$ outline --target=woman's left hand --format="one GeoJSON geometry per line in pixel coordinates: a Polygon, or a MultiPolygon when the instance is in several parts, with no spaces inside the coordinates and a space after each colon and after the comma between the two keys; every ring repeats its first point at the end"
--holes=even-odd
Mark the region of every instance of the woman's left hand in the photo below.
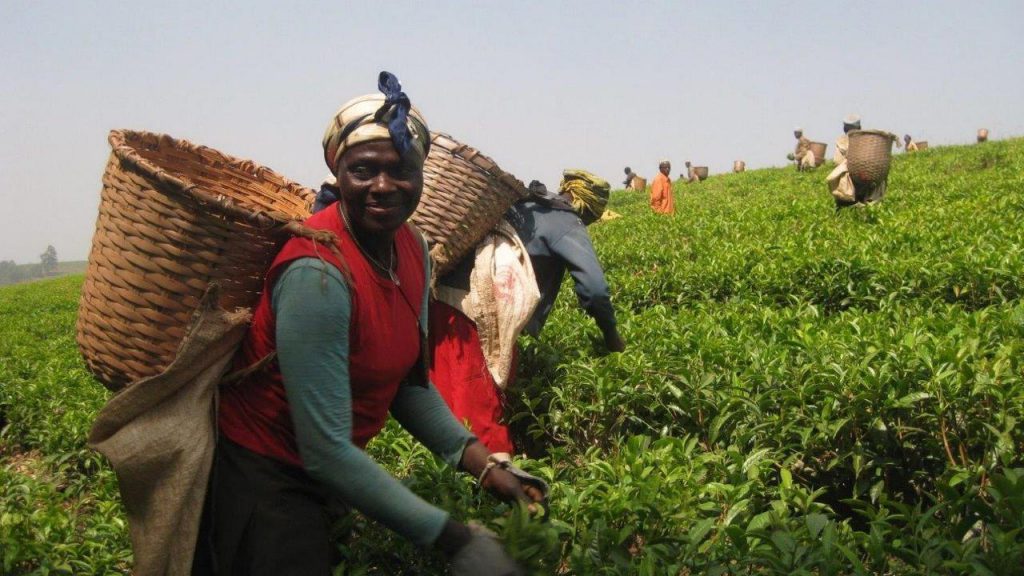
{"type": "Polygon", "coordinates": [[[546,494],[541,484],[530,482],[526,479],[521,479],[507,469],[495,465],[485,477],[482,486],[497,497],[508,502],[518,501],[526,504],[530,512],[535,514],[542,510],[546,510],[546,494]]]}
{"type": "Polygon", "coordinates": [[[521,502],[527,505],[532,514],[547,510],[547,498],[548,486],[544,481],[522,471],[508,463],[502,463],[494,459],[491,453],[479,442],[473,442],[464,450],[461,468],[481,480],[481,487],[486,489],[497,497],[508,502],[521,502]]]}

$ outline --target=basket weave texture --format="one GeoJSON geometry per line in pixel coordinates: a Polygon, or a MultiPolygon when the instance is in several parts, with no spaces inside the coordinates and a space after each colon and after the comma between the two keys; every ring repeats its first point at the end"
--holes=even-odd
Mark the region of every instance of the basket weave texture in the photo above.
{"type": "Polygon", "coordinates": [[[470,146],[463,144],[446,134],[433,133],[430,150],[424,166],[424,190],[418,207],[410,219],[427,238],[433,263],[433,277],[439,278],[449,271],[483,239],[486,234],[496,226],[504,213],[512,204],[528,195],[528,191],[522,182],[503,170],[491,159],[470,146]]]}
{"type": "Polygon", "coordinates": [[[207,147],[149,132],[113,130],[108,137],[113,150],[104,173],[99,213],[79,308],[76,338],[88,368],[107,387],[115,391],[134,381],[161,373],[174,358],[193,314],[210,282],[221,285],[220,305],[227,310],[255,305],[262,288],[264,272],[285,240],[292,234],[331,241],[299,224],[309,215],[315,193],[251,161],[236,159],[207,147]]]}
{"type": "Polygon", "coordinates": [[[877,185],[886,180],[890,169],[892,144],[896,139],[895,135],[884,131],[864,130],[849,131],[849,144],[847,158],[847,163],[850,176],[855,184],[866,185],[877,185]]]}
{"type": "Polygon", "coordinates": [[[814,154],[814,163],[815,167],[819,167],[824,163],[826,156],[827,144],[820,142],[811,142],[809,146],[810,151],[814,154]]]}
{"type": "Polygon", "coordinates": [[[698,179],[702,181],[707,179],[709,173],[707,166],[694,166],[693,170],[698,179]]]}

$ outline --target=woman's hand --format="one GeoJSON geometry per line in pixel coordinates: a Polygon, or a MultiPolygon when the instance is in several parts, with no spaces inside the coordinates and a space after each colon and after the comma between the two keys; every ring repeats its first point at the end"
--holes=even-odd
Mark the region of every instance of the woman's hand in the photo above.
{"type": "Polygon", "coordinates": [[[532,514],[546,509],[547,486],[543,481],[507,464],[499,463],[481,442],[473,442],[464,450],[461,466],[464,470],[481,480],[481,487],[486,489],[497,497],[507,502],[521,502],[526,504],[532,514]]]}
{"type": "Polygon", "coordinates": [[[435,544],[447,556],[453,576],[515,576],[523,574],[515,561],[509,556],[494,533],[481,526],[472,523],[468,525],[449,519],[435,544]]]}
{"type": "Polygon", "coordinates": [[[522,576],[523,572],[514,560],[508,554],[495,534],[482,526],[470,524],[468,528],[470,535],[468,542],[450,557],[449,565],[452,576],[522,576]]]}
{"type": "Polygon", "coordinates": [[[546,495],[540,486],[529,483],[519,478],[507,469],[496,466],[485,476],[482,486],[497,497],[507,502],[521,502],[526,504],[529,511],[534,515],[546,506],[546,495]]]}

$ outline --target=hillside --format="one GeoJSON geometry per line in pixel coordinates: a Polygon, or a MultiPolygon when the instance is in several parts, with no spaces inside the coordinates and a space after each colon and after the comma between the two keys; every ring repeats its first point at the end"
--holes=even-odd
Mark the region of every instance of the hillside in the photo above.
{"type": "MultiPolygon", "coordinates": [[[[887,196],[881,205],[835,211],[824,183],[828,165],[808,174],[780,168],[713,176],[702,184],[675,184],[676,215],[652,215],[642,193],[614,191],[610,207],[624,217],[591,226],[591,234],[607,273],[627,352],[603,354],[595,324],[578,310],[569,281],[540,340],[523,339],[519,380],[509,399],[518,440],[532,459],[522,465],[553,483],[550,523],[536,523],[472,489],[472,480],[452,474],[392,423],[367,449],[420,494],[466,518],[480,519],[502,533],[517,556],[539,574],[847,574],[1021,573],[1024,557],[1024,316],[1024,139],[936,149],[895,158],[887,196]]],[[[74,325],[81,275],[0,289],[0,424],[0,573],[128,573],[130,551],[113,475],[98,456],[84,448],[85,433],[107,394],[85,371],[74,343],[74,325]]],[[[433,574],[443,565],[437,554],[425,554],[359,516],[345,520],[353,535],[340,542],[349,572],[433,574]]]]}
{"type": "Polygon", "coordinates": [[[11,269],[5,269],[0,276],[0,286],[22,282],[29,282],[69,275],[80,274],[84,273],[88,265],[88,261],[70,261],[66,262],[58,262],[55,272],[47,276],[43,276],[40,264],[21,264],[19,265],[11,264],[11,269]]]}

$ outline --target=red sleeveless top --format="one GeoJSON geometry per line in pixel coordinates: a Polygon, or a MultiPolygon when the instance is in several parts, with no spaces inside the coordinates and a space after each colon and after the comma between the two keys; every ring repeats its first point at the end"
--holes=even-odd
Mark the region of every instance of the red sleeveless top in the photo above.
{"type": "MultiPolygon", "coordinates": [[[[305,223],[310,228],[332,231],[339,237],[338,246],[352,278],[349,288],[351,303],[349,366],[353,424],[352,441],[361,448],[384,427],[390,405],[400,385],[419,360],[421,342],[418,322],[422,306],[425,284],[424,250],[418,238],[406,224],[395,234],[398,286],[377,274],[345,228],[337,206],[331,206],[308,219],[305,223]]],[[[243,380],[220,388],[219,425],[221,433],[234,442],[254,452],[297,466],[302,466],[279,365],[275,359],[266,367],[243,380]]],[[[319,257],[344,272],[346,268],[330,249],[303,238],[291,238],[271,264],[248,334],[235,358],[235,369],[251,366],[275,350],[275,319],[271,304],[271,291],[278,276],[293,260],[306,257],[319,257]]]]}

